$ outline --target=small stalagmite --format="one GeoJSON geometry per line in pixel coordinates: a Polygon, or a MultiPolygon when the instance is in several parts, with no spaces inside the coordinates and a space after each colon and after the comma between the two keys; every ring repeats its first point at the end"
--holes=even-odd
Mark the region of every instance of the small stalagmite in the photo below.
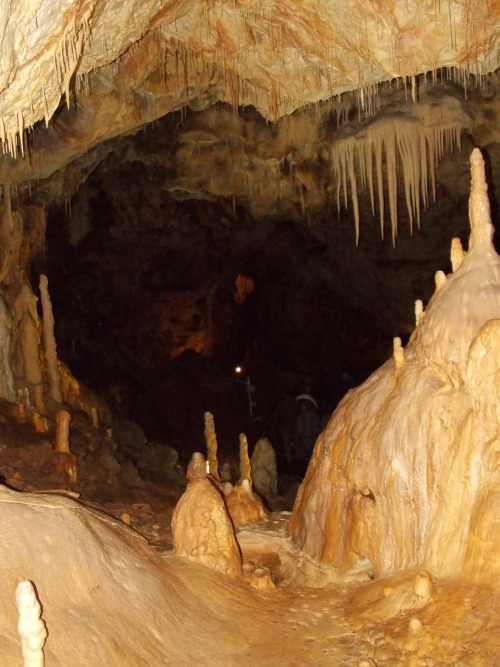
{"type": "Polygon", "coordinates": [[[71,483],[76,482],[78,475],[77,457],[71,452],[69,444],[69,431],[71,419],[71,414],[66,410],[58,410],[56,417],[56,425],[55,450],[51,460],[51,464],[57,472],[65,472],[71,483]]]}
{"type": "Polygon", "coordinates": [[[43,313],[43,339],[47,376],[50,396],[58,403],[62,403],[62,398],[58,368],[57,353],[57,349],[54,331],[54,318],[51,301],[48,289],[48,281],[47,276],[41,274],[39,286],[43,313]]]}
{"type": "Polygon", "coordinates": [[[207,463],[203,455],[198,452],[194,452],[192,456],[186,472],[186,480],[189,482],[207,477],[208,474],[207,469],[207,463]]]}
{"type": "Polygon", "coordinates": [[[213,414],[209,412],[204,412],[204,432],[207,449],[207,455],[210,475],[215,479],[219,479],[217,452],[217,447],[218,447],[213,414]]]}
{"type": "Polygon", "coordinates": [[[343,569],[367,559],[379,575],[416,567],[438,576],[466,575],[486,583],[496,581],[500,573],[500,516],[498,510],[498,434],[500,430],[499,392],[500,382],[500,259],[491,243],[493,235],[482,154],[476,148],[471,155],[472,184],[469,205],[471,232],[468,252],[462,256],[458,244],[454,243],[453,272],[447,276],[442,272],[436,273],[436,291],[425,310],[404,351],[405,363],[399,366],[397,354],[342,400],[324,432],[320,435],[296,502],[289,527],[291,537],[308,555],[343,569]],[[361,497],[369,488],[368,505],[361,497]]]}
{"type": "Polygon", "coordinates": [[[243,479],[226,497],[226,503],[228,511],[235,525],[240,526],[246,525],[267,519],[268,516],[262,500],[257,494],[253,492],[247,479],[243,479]]]}
{"type": "Polygon", "coordinates": [[[15,594],[16,602],[19,615],[18,630],[21,640],[22,651],[25,667],[44,667],[45,663],[43,649],[47,636],[47,630],[45,624],[41,618],[41,609],[40,604],[37,599],[34,587],[31,581],[23,581],[18,584],[15,594]]]}
{"type": "Polygon", "coordinates": [[[195,453],[188,468],[187,477],[189,481],[188,487],[176,505],[172,519],[173,544],[176,554],[196,561],[231,576],[241,576],[241,557],[234,530],[220,491],[207,475],[204,459],[201,454],[195,453]]]}
{"type": "Polygon", "coordinates": [[[239,437],[239,448],[240,470],[240,481],[247,480],[250,487],[252,486],[251,465],[250,459],[248,453],[248,443],[246,435],[242,432],[239,437]]]}

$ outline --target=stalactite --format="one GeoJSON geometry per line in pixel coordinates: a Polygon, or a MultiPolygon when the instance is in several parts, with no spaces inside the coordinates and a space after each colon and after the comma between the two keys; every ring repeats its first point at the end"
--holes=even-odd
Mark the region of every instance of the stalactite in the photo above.
{"type": "Polygon", "coordinates": [[[411,109],[411,116],[402,114],[377,118],[361,125],[357,133],[333,140],[331,151],[331,162],[337,185],[337,198],[343,191],[345,206],[349,189],[353,209],[357,242],[359,234],[359,212],[357,179],[367,184],[371,202],[374,208],[374,173],[376,173],[381,234],[384,235],[384,216],[385,200],[383,176],[385,167],[387,178],[386,189],[388,197],[392,237],[394,243],[397,235],[398,215],[397,199],[398,191],[398,171],[402,174],[404,195],[411,228],[415,219],[420,225],[420,201],[424,207],[428,205],[428,175],[430,175],[432,196],[436,196],[435,172],[437,164],[445,152],[459,147],[461,131],[470,122],[465,114],[451,105],[450,109],[438,106],[414,104],[411,109]],[[373,158],[376,162],[373,171],[373,158]]]}

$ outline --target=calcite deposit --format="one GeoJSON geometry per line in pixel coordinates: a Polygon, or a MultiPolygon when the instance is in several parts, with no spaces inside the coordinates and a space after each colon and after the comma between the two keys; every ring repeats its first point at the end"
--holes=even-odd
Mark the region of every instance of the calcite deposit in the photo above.
{"type": "Polygon", "coordinates": [[[241,557],[234,533],[234,529],[227,513],[223,498],[220,491],[208,477],[196,477],[189,483],[185,492],[177,504],[172,519],[172,526],[174,549],[177,554],[194,560],[231,576],[241,576],[241,557]]]}
{"type": "MultiPolygon", "coordinates": [[[[357,88],[365,105],[373,104],[373,94],[379,82],[396,77],[408,78],[410,88],[416,74],[444,67],[457,67],[482,74],[499,66],[494,34],[498,27],[498,13],[494,5],[456,0],[438,5],[432,0],[411,1],[403,4],[378,2],[367,5],[363,0],[317,3],[288,0],[280,2],[206,3],[200,0],[148,2],[110,0],[81,3],[71,0],[56,4],[51,0],[31,0],[27,2],[12,2],[2,16],[2,54],[5,64],[0,75],[2,142],[10,150],[25,153],[24,130],[43,118],[48,121],[64,96],[69,105],[74,94],[102,84],[98,79],[109,62],[120,61],[130,77],[138,77],[133,51],[149,49],[148,64],[141,73],[142,84],[147,82],[152,63],[163,70],[163,76],[149,82],[150,87],[164,86],[168,96],[172,64],[189,96],[189,84],[198,86],[198,93],[211,94],[237,105],[253,105],[269,118],[276,118],[301,106],[357,88]]],[[[118,97],[124,94],[124,89],[115,91],[118,97]]]]}
{"type": "Polygon", "coordinates": [[[481,153],[472,153],[471,238],[466,253],[458,237],[452,241],[451,268],[436,266],[434,297],[422,279],[450,236],[462,236],[470,149],[483,148],[494,193],[500,167],[499,1],[485,0],[0,0],[0,593],[0,663],[82,667],[357,665],[491,667],[499,662],[498,612],[499,539],[500,261],[494,249],[481,153]],[[276,459],[268,440],[259,440],[250,463],[249,448],[265,432],[289,458],[293,424],[272,424],[272,404],[283,388],[318,380],[325,393],[317,397],[322,419],[358,376],[349,372],[375,368],[393,334],[392,358],[341,402],[319,438],[290,519],[288,499],[296,488],[292,461],[278,487],[276,459]],[[231,376],[232,360],[249,365],[246,383],[231,376]],[[240,432],[240,476],[235,476],[240,432]]]}
{"type": "Polygon", "coordinates": [[[276,453],[269,439],[263,436],[256,443],[251,458],[251,471],[253,486],[257,492],[267,499],[271,499],[277,492],[277,474],[276,453]]]}
{"type": "Polygon", "coordinates": [[[368,560],[378,575],[423,565],[440,576],[457,576],[466,572],[469,576],[490,580],[497,575],[500,558],[498,487],[499,384],[500,260],[492,244],[493,232],[481,153],[476,148],[471,155],[472,185],[469,208],[471,228],[469,248],[451,275],[438,274],[436,291],[424,312],[418,312],[418,324],[405,350],[398,341],[392,357],[363,384],[346,395],[318,440],[307,474],[300,490],[290,524],[290,536],[307,554],[344,570],[368,560]]]}

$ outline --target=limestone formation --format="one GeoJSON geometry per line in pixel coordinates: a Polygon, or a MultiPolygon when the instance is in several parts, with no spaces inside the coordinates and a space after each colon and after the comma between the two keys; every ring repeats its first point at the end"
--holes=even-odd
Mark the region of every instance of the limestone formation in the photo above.
{"type": "MultiPolygon", "coordinates": [[[[228,8],[225,2],[208,7],[200,0],[187,0],[181,3],[107,0],[104,4],[93,0],[82,5],[74,0],[66,0],[63,12],[54,11],[53,0],[43,0],[27,6],[18,0],[12,3],[2,22],[4,68],[0,81],[3,96],[0,108],[2,143],[13,153],[25,154],[24,130],[44,118],[47,123],[64,97],[69,106],[75,92],[87,92],[92,87],[94,70],[105,81],[106,65],[121,58],[133,77],[132,58],[149,47],[149,59],[157,69],[163,63],[163,79],[149,85],[165,85],[171,59],[186,62],[183,76],[199,77],[199,85],[214,87],[220,98],[237,105],[254,105],[266,117],[272,119],[292,112],[298,106],[357,89],[363,107],[371,108],[379,82],[401,76],[410,96],[417,97],[415,75],[442,67],[457,67],[457,75],[464,78],[470,71],[481,75],[499,66],[495,37],[499,18],[486,2],[437,4],[432,0],[411,0],[403,5],[378,3],[373,7],[360,0],[350,0],[340,6],[331,0],[320,5],[292,0],[263,7],[254,1],[228,8]]],[[[148,71],[145,63],[143,76],[146,80],[148,71]]]]}
{"type": "Polygon", "coordinates": [[[274,496],[277,490],[277,476],[276,455],[273,447],[268,438],[263,437],[259,439],[255,445],[251,460],[252,479],[255,490],[265,498],[268,499],[274,496]]]}
{"type": "Polygon", "coordinates": [[[204,415],[204,432],[207,451],[207,456],[210,475],[215,479],[219,479],[217,452],[217,438],[215,429],[214,418],[210,412],[206,412],[204,415]]]}
{"type": "Polygon", "coordinates": [[[69,442],[69,430],[71,419],[71,414],[66,410],[58,410],[56,417],[56,432],[54,452],[51,460],[51,464],[57,472],[65,472],[72,483],[76,482],[78,475],[78,466],[77,457],[71,452],[69,442]]]}
{"type": "Polygon", "coordinates": [[[262,500],[257,494],[253,492],[247,479],[243,479],[240,483],[236,485],[230,493],[226,497],[226,503],[228,511],[234,524],[238,526],[242,526],[264,520],[268,517],[262,500]]]}
{"type": "Polygon", "coordinates": [[[40,277],[40,288],[41,300],[43,311],[43,338],[47,379],[50,395],[56,403],[62,403],[62,398],[58,368],[57,351],[54,330],[54,319],[51,301],[48,289],[48,279],[43,273],[40,277]]]}
{"type": "Polygon", "coordinates": [[[252,485],[252,475],[251,464],[248,452],[248,443],[246,435],[242,432],[239,436],[239,458],[240,478],[240,482],[246,480],[250,488],[252,485]]]}
{"type": "Polygon", "coordinates": [[[207,477],[208,473],[207,468],[205,457],[199,452],[194,452],[191,459],[186,472],[186,480],[189,482],[207,477]]]}
{"type": "Polygon", "coordinates": [[[241,557],[232,526],[221,494],[210,479],[206,477],[198,477],[189,483],[185,492],[177,504],[172,519],[172,526],[174,547],[176,554],[194,560],[228,575],[235,576],[241,576],[241,557]]]}
{"type": "Polygon", "coordinates": [[[5,592],[3,612],[0,619],[0,651],[2,665],[22,665],[21,644],[17,631],[18,615],[13,593],[20,581],[33,581],[43,608],[43,618],[49,635],[44,649],[46,666],[92,667],[97,664],[133,667],[168,664],[204,664],[209,654],[213,664],[218,665],[240,662],[242,648],[266,632],[265,627],[271,624],[271,614],[262,609],[262,601],[254,596],[249,586],[236,578],[223,576],[214,570],[173,556],[161,557],[137,534],[119,520],[87,508],[72,500],[51,494],[23,494],[0,486],[3,540],[0,545],[0,589],[5,592]]]}
{"type": "Polygon", "coordinates": [[[10,350],[11,340],[11,317],[3,299],[0,294],[0,397],[11,401],[15,401],[15,396],[14,379],[11,366],[10,350]]]}
{"type": "Polygon", "coordinates": [[[477,148],[471,155],[472,184],[470,200],[471,237],[468,251],[454,273],[439,281],[439,286],[403,353],[402,348],[362,385],[345,396],[317,443],[307,474],[300,489],[290,525],[290,535],[307,554],[345,570],[367,558],[379,574],[421,566],[438,575],[455,576],[465,571],[479,580],[499,573],[500,551],[498,504],[498,437],[500,422],[498,410],[500,307],[500,259],[494,249],[484,173],[484,162],[477,148]]]}
{"type": "Polygon", "coordinates": [[[45,625],[41,619],[41,609],[32,582],[28,581],[21,581],[16,588],[16,602],[19,614],[18,630],[21,640],[23,657],[25,667],[44,667],[45,662],[44,660],[43,649],[47,636],[47,631],[45,625]]]}

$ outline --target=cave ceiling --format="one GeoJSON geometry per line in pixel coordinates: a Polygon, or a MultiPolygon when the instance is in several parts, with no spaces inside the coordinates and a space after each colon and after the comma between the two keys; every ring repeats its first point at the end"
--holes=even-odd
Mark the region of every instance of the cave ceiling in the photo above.
{"type": "MultiPolygon", "coordinates": [[[[0,177],[6,209],[33,205],[55,209],[48,222],[59,225],[63,210],[77,212],[68,224],[74,247],[91,231],[85,250],[100,235],[107,238],[100,263],[114,267],[107,243],[136,248],[126,261],[146,267],[132,286],[151,279],[176,290],[175,280],[165,279],[165,257],[186,257],[171,269],[191,276],[187,264],[198,267],[197,280],[182,286],[204,302],[217,272],[231,281],[240,271],[265,282],[271,272],[254,268],[257,261],[280,267],[279,249],[287,246],[272,221],[293,221],[290,244],[308,250],[309,258],[296,259],[294,250],[284,254],[303,281],[320,282],[332,266],[324,293],[351,300],[353,313],[367,313],[383,337],[411,329],[413,302],[423,281],[430,296],[433,270],[443,262],[451,235],[465,236],[470,150],[476,145],[484,149],[492,182],[500,175],[500,140],[498,126],[499,1],[375,0],[314,1],[306,0],[208,2],[195,0],[145,1],[0,0],[1,44],[0,77],[0,177]],[[305,240],[295,225],[305,223],[317,231],[305,240]],[[220,252],[209,267],[210,246],[220,252]],[[147,252],[140,232],[150,235],[147,252]],[[191,204],[183,214],[176,203],[191,204]]],[[[52,272],[66,250],[56,244],[52,272]]],[[[60,280],[69,282],[72,263],[60,280]]],[[[31,213],[24,213],[25,225],[28,229],[31,213]]]]}
{"type": "MultiPolygon", "coordinates": [[[[427,87],[446,76],[467,89],[471,83],[490,99],[494,85],[487,76],[498,67],[499,2],[495,1],[437,0],[315,2],[307,0],[206,2],[194,0],[174,1],[68,0],[56,3],[51,0],[1,1],[0,133],[4,154],[0,167],[0,181],[22,184],[46,178],[87,153],[87,171],[110,150],[108,141],[122,134],[134,132],[168,113],[188,108],[203,110],[224,102],[235,110],[249,106],[271,125],[257,136],[248,122],[241,137],[241,120],[224,115],[221,123],[213,111],[181,138],[179,180],[170,187],[180,196],[235,196],[251,201],[252,213],[275,212],[275,200],[297,199],[306,208],[320,196],[310,189],[311,161],[322,160],[331,176],[331,161],[349,164],[349,145],[335,152],[334,144],[350,132],[363,140],[375,115],[388,115],[390,124],[402,123],[401,137],[409,126],[443,127],[446,148],[454,147],[448,135],[485,124],[451,92],[451,105],[427,87]],[[247,154],[247,161],[238,165],[232,178],[203,183],[193,153],[221,152],[221,142],[228,152],[247,154]],[[276,192],[265,192],[261,203],[251,174],[260,172],[277,183],[276,172],[285,168],[297,173],[276,192]],[[353,120],[356,124],[337,138],[336,128],[353,120]],[[296,190],[308,191],[305,203],[296,190]]],[[[61,194],[69,197],[80,182],[76,176],[61,194]]],[[[203,169],[214,167],[212,155],[203,169]]]]}

